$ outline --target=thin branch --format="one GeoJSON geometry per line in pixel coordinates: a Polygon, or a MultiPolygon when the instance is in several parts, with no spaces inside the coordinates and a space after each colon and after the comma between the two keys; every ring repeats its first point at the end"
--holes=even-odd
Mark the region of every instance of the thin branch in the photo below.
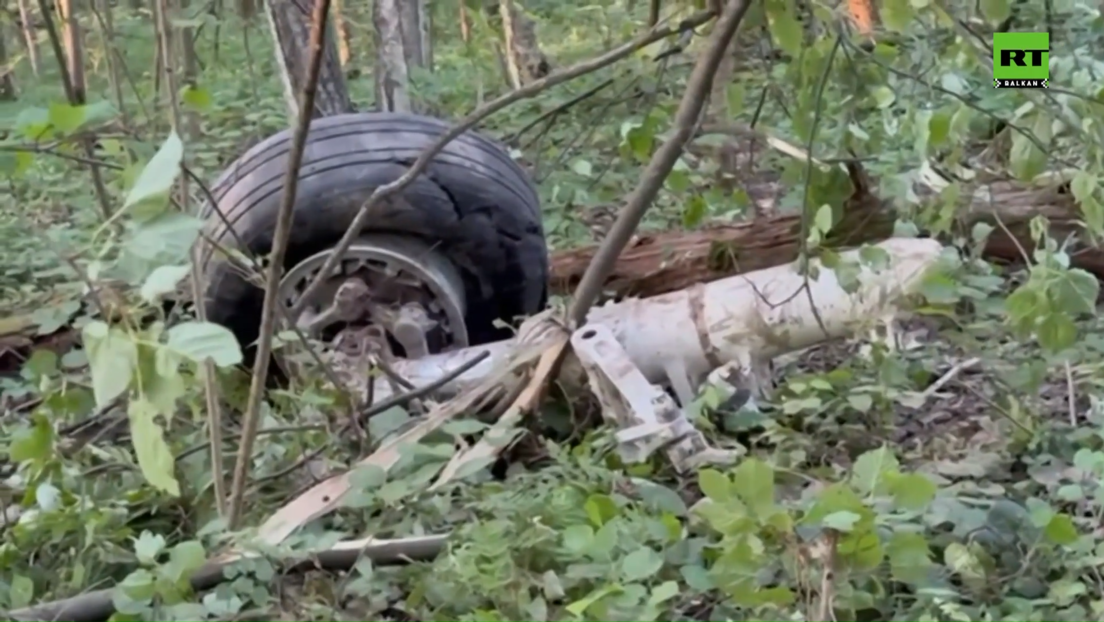
{"type": "Polygon", "coordinates": [[[618,257],[635,232],[647,209],[655,198],[686,145],[694,136],[696,126],[709,96],[713,80],[723,55],[750,5],[750,0],[729,0],[712,31],[708,44],[696,63],[688,80],[686,89],[675,115],[671,136],[654,154],[641,176],[641,182],[634,190],[588,266],[574,294],[570,314],[572,321],[577,325],[583,324],[590,309],[599,297],[606,278],[613,268],[618,257]]]}
{"type": "MultiPolygon", "coordinates": [[[[223,419],[218,390],[215,363],[208,358],[200,366],[200,374],[204,392],[208,431],[211,450],[211,467],[216,509],[220,517],[225,517],[227,497],[222,435],[223,419]]],[[[164,76],[169,94],[171,122],[175,132],[180,136],[184,133],[184,122],[179,101],[175,69],[172,60],[178,55],[167,53],[162,55],[164,76]]],[[[201,304],[204,290],[203,273],[198,260],[200,256],[199,245],[194,245],[192,252],[192,268],[191,283],[197,320],[201,322],[207,322],[205,305],[201,304]]],[[[168,16],[168,0],[159,0],[155,3],[157,10],[157,26],[162,47],[166,50],[172,50],[172,31],[168,16]]],[[[185,173],[181,182],[178,204],[181,211],[187,214],[189,198],[188,177],[185,173]]]]}
{"type": "Polygon", "coordinates": [[[227,516],[228,529],[234,530],[240,521],[253,448],[272,350],[272,341],[276,327],[279,284],[293,218],[299,171],[309,128],[323,55],[326,22],[331,0],[317,0],[314,6],[309,43],[311,54],[299,109],[299,116],[288,158],[281,205],[277,216],[272,249],[269,261],[257,351],[243,425],[243,435],[234,470],[227,516]]]}
{"type": "MultiPolygon", "coordinates": [[[[371,560],[374,565],[397,565],[417,561],[427,561],[437,556],[445,545],[447,534],[422,536],[392,540],[371,539],[340,543],[330,549],[283,561],[281,571],[286,572],[311,569],[348,570],[361,558],[371,560]]],[[[20,622],[63,620],[77,622],[94,622],[106,619],[114,614],[113,587],[9,612],[6,618],[20,622]]],[[[243,556],[209,561],[190,578],[191,588],[197,593],[212,589],[226,580],[226,569],[247,555],[243,556]]]]}
{"type": "Polygon", "coordinates": [[[362,206],[341,240],[337,243],[321,268],[291,310],[292,318],[296,318],[316,295],[342,259],[353,241],[357,239],[378,205],[388,198],[402,191],[418,178],[437,154],[450,142],[473,128],[484,119],[516,102],[529,99],[552,87],[608,66],[655,42],[675,34],[692,29],[711,20],[715,14],[704,10],[675,25],[657,26],[646,33],[602,55],[549,75],[499,97],[476,109],[443,134],[431,145],[422,152],[406,172],[395,180],[377,188],[362,206]]]}

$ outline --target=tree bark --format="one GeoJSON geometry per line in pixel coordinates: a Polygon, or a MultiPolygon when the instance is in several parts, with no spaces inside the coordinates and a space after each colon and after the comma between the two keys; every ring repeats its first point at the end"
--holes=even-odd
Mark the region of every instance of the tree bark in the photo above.
{"type": "Polygon", "coordinates": [[[430,14],[427,0],[399,0],[400,24],[402,35],[404,56],[408,67],[414,66],[432,70],[432,49],[430,37],[430,14]]]}
{"type": "Polygon", "coordinates": [[[75,102],[81,106],[86,102],[86,83],[83,62],[83,52],[80,25],[74,11],[72,0],[58,0],[57,6],[62,22],[64,37],[64,45],[70,82],[75,102]]]}
{"type": "Polygon", "coordinates": [[[401,12],[398,0],[373,0],[373,20],[376,36],[377,55],[375,65],[375,82],[377,103],[381,110],[397,112],[413,112],[413,107],[409,92],[409,83],[407,59],[403,37],[401,12]]]}
{"type": "Polygon", "coordinates": [[[460,0],[459,5],[460,32],[463,43],[468,44],[471,42],[471,28],[470,17],[468,13],[467,0],[460,0]]]}
{"type": "Polygon", "coordinates": [[[8,65],[8,60],[5,39],[2,26],[0,26],[0,101],[14,101],[16,98],[16,92],[13,71],[8,65]]]}
{"type": "MultiPolygon", "coordinates": [[[[285,97],[289,112],[289,122],[294,122],[298,115],[298,94],[302,92],[310,53],[308,48],[311,14],[311,2],[307,0],[268,0],[265,12],[272,30],[277,58],[285,88],[285,97]]],[[[341,68],[333,34],[332,24],[327,24],[327,31],[312,118],[345,113],[354,111],[341,68]]]]}
{"type": "Polygon", "coordinates": [[[337,36],[337,46],[340,65],[343,69],[347,69],[351,58],[351,49],[352,31],[348,21],[345,19],[345,5],[344,0],[334,0],[331,4],[331,11],[337,36]]]}
{"type": "Polygon", "coordinates": [[[40,66],[37,41],[29,0],[18,0],[18,7],[21,25],[22,34],[24,39],[30,64],[34,75],[38,76],[40,72],[40,66]]]}
{"type": "Polygon", "coordinates": [[[504,34],[506,64],[511,85],[515,90],[545,76],[551,71],[551,65],[541,50],[537,38],[535,25],[512,0],[500,0],[498,5],[504,34]]]}

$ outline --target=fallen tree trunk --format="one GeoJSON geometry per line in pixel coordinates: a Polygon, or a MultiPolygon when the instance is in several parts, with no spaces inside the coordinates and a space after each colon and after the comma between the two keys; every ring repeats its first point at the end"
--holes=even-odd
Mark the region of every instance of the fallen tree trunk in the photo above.
{"type": "MultiPolygon", "coordinates": [[[[801,225],[799,215],[789,214],[730,224],[713,224],[696,231],[673,231],[640,235],[638,244],[625,250],[605,286],[616,297],[650,297],[741,273],[768,268],[792,261],[799,253],[801,225]]],[[[977,189],[968,203],[964,201],[960,221],[967,227],[983,220],[995,224],[998,218],[1014,236],[1013,240],[1000,228],[993,231],[984,253],[991,259],[1014,262],[1022,260],[1020,246],[1030,252],[1034,245],[1028,227],[1030,220],[1039,214],[1050,219],[1052,235],[1062,237],[1075,230],[1078,211],[1074,199],[1059,188],[1027,189],[1013,182],[997,182],[977,189]]],[[[842,221],[834,225],[828,246],[854,246],[891,236],[896,215],[887,203],[860,188],[846,204],[842,221]]],[[[581,278],[598,246],[588,246],[553,253],[551,286],[554,294],[569,294],[581,278]]],[[[1085,247],[1073,254],[1072,263],[1104,280],[1104,249],[1085,247]]],[[[778,191],[763,183],[748,194],[778,195],[778,191]]]]}

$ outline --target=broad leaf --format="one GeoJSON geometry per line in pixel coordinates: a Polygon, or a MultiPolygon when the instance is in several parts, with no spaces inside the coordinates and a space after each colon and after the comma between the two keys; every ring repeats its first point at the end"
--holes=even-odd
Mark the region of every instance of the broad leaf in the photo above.
{"type": "Polygon", "coordinates": [[[168,330],[168,347],[195,362],[203,363],[210,357],[219,368],[240,364],[243,358],[241,349],[234,335],[226,328],[215,323],[194,321],[176,325],[168,330]]]}
{"type": "Polygon", "coordinates": [[[88,323],[82,330],[82,338],[91,373],[93,392],[97,406],[103,407],[124,392],[129,385],[138,359],[137,347],[128,334],[119,328],[111,327],[101,321],[96,320],[88,323]]]}
{"type": "Polygon", "coordinates": [[[175,461],[170,448],[164,438],[162,429],[156,420],[158,409],[154,404],[142,398],[131,400],[128,406],[128,414],[131,435],[139,467],[146,480],[154,487],[173,496],[180,496],[179,484],[175,478],[175,461]]]}

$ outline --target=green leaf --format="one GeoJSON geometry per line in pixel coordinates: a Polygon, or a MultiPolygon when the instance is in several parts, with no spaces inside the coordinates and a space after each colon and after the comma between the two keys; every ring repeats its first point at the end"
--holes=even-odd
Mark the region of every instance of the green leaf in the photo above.
{"type": "Polygon", "coordinates": [[[241,363],[243,356],[237,340],[227,328],[214,323],[193,321],[175,325],[167,331],[168,338],[167,343],[168,347],[195,362],[202,363],[209,358],[219,367],[227,367],[241,363]]]}
{"type": "Polygon", "coordinates": [[[622,560],[621,569],[622,575],[626,581],[632,582],[641,581],[655,575],[663,566],[663,557],[651,547],[643,546],[630,553],[622,560]]]}
{"type": "Polygon", "coordinates": [[[66,135],[70,134],[82,126],[85,122],[86,117],[85,112],[85,107],[80,105],[72,105],[61,103],[54,103],[49,106],[48,114],[49,122],[57,132],[62,135],[66,135]]]}
{"type": "Polygon", "coordinates": [[[24,151],[6,151],[0,153],[0,174],[11,177],[17,177],[29,170],[35,160],[32,152],[24,151]]]}
{"type": "Polygon", "coordinates": [[[981,562],[966,545],[956,542],[951,542],[944,550],[944,565],[952,571],[966,578],[979,578],[984,577],[985,573],[983,564],[981,562]]]}
{"type": "Polygon", "coordinates": [[[873,398],[867,394],[854,394],[848,396],[848,403],[852,408],[861,413],[867,413],[873,407],[873,398]]]}
{"type": "Polygon", "coordinates": [[[878,449],[866,452],[856,459],[851,470],[851,483],[859,494],[865,495],[880,494],[884,486],[885,474],[897,472],[899,464],[895,456],[885,445],[878,449]]]}
{"type": "Polygon", "coordinates": [[[732,482],[727,476],[713,469],[702,469],[698,475],[698,484],[703,494],[708,498],[716,503],[723,504],[733,497],[732,482]]]}
{"type": "Polygon", "coordinates": [[[146,279],[141,288],[140,295],[145,301],[153,303],[157,301],[166,294],[174,292],[178,283],[187,276],[190,270],[190,265],[176,265],[174,266],[161,266],[154,269],[146,279]]]}
{"type": "Polygon", "coordinates": [[[934,498],[938,490],[936,485],[926,477],[920,474],[905,474],[903,475],[895,475],[889,478],[890,486],[890,492],[894,498],[895,503],[900,507],[911,510],[924,510],[934,498]]]}
{"type": "Polygon", "coordinates": [[[581,524],[575,525],[570,525],[563,530],[562,535],[565,547],[574,553],[581,554],[587,551],[592,544],[595,536],[592,526],[581,524]]]}
{"type": "Polygon", "coordinates": [[[160,414],[171,417],[175,411],[177,400],[185,394],[187,388],[184,378],[179,372],[179,366],[183,361],[183,357],[164,346],[150,343],[144,343],[139,346],[139,361],[136,372],[140,382],[135,381],[133,385],[141,387],[142,396],[154,404],[160,414]]]}
{"type": "Polygon", "coordinates": [[[188,254],[204,223],[194,216],[178,212],[169,212],[131,227],[129,236],[124,243],[127,260],[132,262],[139,261],[140,276],[144,277],[156,265],[187,263],[188,254]]]}
{"type": "Polygon", "coordinates": [[[879,85],[872,90],[872,95],[874,99],[876,107],[879,109],[886,109],[893,105],[896,100],[896,96],[893,90],[883,85],[879,85]]]}
{"type": "MultiPolygon", "coordinates": [[[[1012,132],[1012,143],[1009,155],[1009,163],[1011,171],[1018,180],[1025,182],[1030,182],[1038,175],[1044,172],[1047,164],[1047,154],[1032,139],[1020,132],[1012,132]]],[[[1031,128],[1036,138],[1046,147],[1050,137],[1050,125],[1044,116],[1037,114],[1031,128]]]]}
{"type": "Polygon", "coordinates": [[[1090,232],[1098,236],[1104,235],[1104,205],[1096,199],[1094,195],[1087,195],[1079,203],[1086,226],[1090,232]]]}
{"type": "Polygon", "coordinates": [[[1003,21],[1011,15],[1011,6],[1008,0],[981,0],[980,5],[981,13],[990,24],[998,24],[1003,21]]]}
{"type": "Polygon", "coordinates": [[[766,4],[766,12],[770,34],[784,52],[793,57],[799,56],[804,44],[804,33],[801,25],[795,17],[790,3],[786,0],[769,0],[766,4]]]}
{"type": "Polygon", "coordinates": [[[849,532],[853,530],[856,524],[862,517],[858,514],[845,510],[841,510],[827,515],[823,518],[822,523],[824,527],[836,530],[842,532],[849,532]]]}
{"type": "Polygon", "coordinates": [[[1095,315],[1097,297],[1099,293],[1099,282],[1091,273],[1079,268],[1074,268],[1063,272],[1050,282],[1052,296],[1056,307],[1069,315],[1090,314],[1095,315]]]}
{"type": "Polygon", "coordinates": [[[621,586],[617,585],[608,585],[591,592],[583,598],[568,604],[565,608],[568,612],[580,618],[586,611],[590,607],[607,596],[622,592],[621,586]]]}
{"type": "Polygon", "coordinates": [[[814,221],[814,227],[823,234],[830,232],[833,222],[833,211],[830,205],[825,204],[820,206],[817,210],[814,221]]]}
{"type": "Polygon", "coordinates": [[[93,393],[97,406],[104,407],[128,388],[137,364],[138,354],[136,345],[129,335],[119,328],[110,327],[102,321],[95,320],[86,324],[82,330],[82,339],[92,378],[93,393]]]}
{"type": "Polygon", "coordinates": [[[151,204],[159,211],[167,204],[170,192],[180,172],[180,167],[183,157],[183,144],[176,132],[172,131],[157,152],[144,168],[128,194],[124,203],[124,210],[142,204],[151,204]]]}
{"type": "Polygon", "coordinates": [[[820,525],[826,516],[840,511],[849,511],[859,515],[865,521],[870,518],[870,511],[851,487],[843,483],[834,483],[823,489],[819,494],[813,506],[803,518],[802,523],[810,525],[820,525]]]}
{"type": "Polygon", "coordinates": [[[177,582],[188,579],[206,563],[206,553],[202,544],[196,540],[188,540],[175,545],[170,551],[168,566],[172,569],[171,577],[177,582]]]}
{"type": "Polygon", "coordinates": [[[51,457],[54,436],[52,427],[46,417],[41,415],[34,415],[31,425],[17,428],[12,434],[9,449],[9,457],[13,462],[36,461],[43,461],[51,457]]]}
{"type": "Polygon", "coordinates": [[[164,438],[162,428],[156,421],[158,410],[154,404],[142,398],[131,400],[128,406],[128,415],[132,440],[140,469],[147,481],[154,487],[173,496],[180,496],[180,486],[174,476],[175,462],[170,449],[164,438]]]}
{"type": "Polygon", "coordinates": [[[159,556],[165,548],[166,544],[165,538],[159,534],[155,534],[145,529],[135,541],[134,546],[134,551],[140,564],[147,566],[156,564],[159,556]]]}
{"type": "Polygon", "coordinates": [[[1060,313],[1050,313],[1043,317],[1038,326],[1036,332],[1039,343],[1042,347],[1053,352],[1059,352],[1073,346],[1078,338],[1075,324],[1067,315],[1060,313]]]}
{"type": "Polygon", "coordinates": [[[197,111],[202,112],[208,111],[212,105],[212,98],[210,92],[204,88],[190,85],[186,85],[182,90],[181,97],[182,102],[188,107],[197,111]]]}
{"type": "Polygon", "coordinates": [[[584,510],[591,521],[596,527],[600,527],[604,525],[619,514],[619,510],[616,504],[610,496],[602,494],[592,494],[587,500],[584,505],[584,510]]]}
{"type": "Polygon", "coordinates": [[[740,81],[735,81],[726,86],[726,103],[729,114],[734,118],[742,113],[746,96],[746,87],[744,82],[740,81]]]}
{"type": "Polygon", "coordinates": [[[375,464],[364,464],[356,467],[350,474],[349,479],[351,487],[361,490],[373,490],[381,486],[386,482],[388,475],[387,470],[375,464]]]}
{"type": "Polygon", "coordinates": [[[653,588],[648,601],[652,605],[658,605],[671,599],[678,595],[681,591],[677,581],[667,581],[653,588]]]}
{"type": "Polygon", "coordinates": [[[740,465],[734,470],[731,480],[731,488],[742,501],[760,518],[764,518],[772,514],[775,507],[774,489],[775,485],[774,471],[771,466],[755,458],[749,458],[742,461],[740,465]]]}
{"type": "Polygon", "coordinates": [[[708,212],[708,206],[707,202],[703,196],[699,194],[695,194],[687,198],[685,206],[682,212],[682,223],[684,228],[691,229],[695,228],[701,224],[708,212]]]}
{"type": "Polygon", "coordinates": [[[593,167],[589,161],[582,159],[574,159],[571,165],[572,170],[578,175],[586,177],[590,177],[593,172],[593,167]]]}
{"type": "Polygon", "coordinates": [[[460,418],[450,420],[439,428],[441,432],[454,436],[470,435],[485,431],[490,427],[487,424],[474,419],[464,418],[460,418]]]}
{"type": "Polygon", "coordinates": [[[952,116],[950,110],[946,109],[934,111],[928,122],[929,136],[929,145],[938,148],[943,146],[946,142],[950,134],[952,116]]]}
{"type": "Polygon", "coordinates": [[[914,19],[914,12],[909,0],[885,0],[880,14],[883,24],[888,31],[900,33],[904,32],[914,19]]]}
{"type": "Polygon", "coordinates": [[[893,576],[896,580],[908,583],[919,583],[925,580],[932,565],[931,554],[928,544],[923,535],[918,533],[897,531],[893,535],[886,545],[886,551],[893,576]]]}
{"type": "Polygon", "coordinates": [[[14,609],[28,607],[34,599],[35,587],[32,579],[22,575],[16,575],[11,578],[10,585],[10,594],[8,600],[10,606],[14,609]]]}
{"type": "Polygon", "coordinates": [[[1048,540],[1059,545],[1068,546],[1076,543],[1079,538],[1077,529],[1070,516],[1064,513],[1056,513],[1045,526],[1044,533],[1048,540]]]}

